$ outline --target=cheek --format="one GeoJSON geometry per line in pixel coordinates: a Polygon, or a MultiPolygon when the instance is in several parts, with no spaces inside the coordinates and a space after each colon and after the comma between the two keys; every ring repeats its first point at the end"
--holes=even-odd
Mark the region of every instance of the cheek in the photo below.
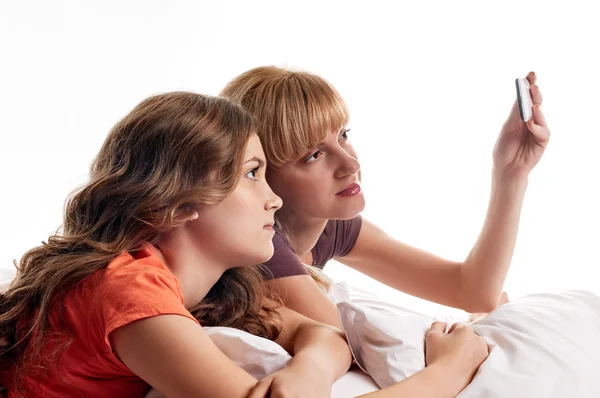
{"type": "Polygon", "coordinates": [[[302,196],[311,195],[315,191],[317,179],[311,175],[304,175],[302,176],[288,179],[285,185],[281,187],[284,196],[291,199],[297,196],[302,196]]]}
{"type": "Polygon", "coordinates": [[[221,242],[226,241],[229,235],[236,230],[236,223],[239,223],[242,218],[240,212],[243,208],[241,203],[232,195],[227,198],[216,206],[212,206],[199,213],[196,231],[198,235],[212,242],[221,242]]]}
{"type": "Polygon", "coordinates": [[[248,219],[248,214],[233,206],[225,206],[214,211],[200,215],[194,226],[194,237],[198,240],[198,244],[205,250],[210,250],[220,257],[236,257],[236,253],[243,252],[245,249],[246,241],[257,232],[249,230],[253,219],[248,219]]]}
{"type": "Polygon", "coordinates": [[[327,205],[331,200],[332,192],[336,189],[332,185],[331,173],[326,168],[325,162],[320,162],[320,164],[314,164],[309,169],[297,170],[270,176],[269,183],[274,192],[283,199],[283,210],[288,209],[295,209],[300,212],[307,208],[313,210],[327,205]]]}
{"type": "Polygon", "coordinates": [[[265,202],[267,199],[267,194],[261,190],[259,184],[240,188],[233,193],[227,200],[221,203],[222,207],[219,209],[222,222],[230,229],[229,234],[237,239],[247,239],[250,234],[255,235],[269,219],[269,215],[265,210],[265,202]]]}
{"type": "Polygon", "coordinates": [[[273,192],[277,195],[285,199],[286,190],[287,186],[286,181],[288,181],[292,178],[287,177],[287,178],[279,173],[269,172],[266,177],[266,181],[273,192]]]}
{"type": "Polygon", "coordinates": [[[287,203],[288,208],[293,208],[300,212],[315,215],[312,213],[320,214],[329,207],[332,201],[332,191],[335,189],[330,185],[330,179],[314,177],[313,178],[304,180],[296,185],[288,192],[289,198],[284,203],[283,207],[285,208],[287,203]]]}
{"type": "Polygon", "coordinates": [[[204,214],[200,214],[198,219],[194,223],[194,234],[201,244],[220,242],[226,237],[228,231],[231,227],[228,223],[228,219],[223,217],[219,211],[213,211],[209,212],[204,212],[204,214]]]}

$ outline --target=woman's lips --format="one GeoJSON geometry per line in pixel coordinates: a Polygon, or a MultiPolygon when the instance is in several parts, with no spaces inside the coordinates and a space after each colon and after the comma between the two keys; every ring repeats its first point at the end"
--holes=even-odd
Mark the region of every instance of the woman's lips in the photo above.
{"type": "Polygon", "coordinates": [[[355,182],[336,194],[338,196],[354,196],[360,193],[361,191],[361,186],[356,182],[355,182]]]}

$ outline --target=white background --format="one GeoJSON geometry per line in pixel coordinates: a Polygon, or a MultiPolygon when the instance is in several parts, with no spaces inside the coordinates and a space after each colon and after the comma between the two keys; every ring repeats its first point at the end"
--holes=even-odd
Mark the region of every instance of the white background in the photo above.
{"type": "MultiPolygon", "coordinates": [[[[2,223],[0,230],[0,271],[12,273],[12,261],[60,227],[63,202],[70,191],[86,180],[88,167],[111,126],[141,100],[154,93],[184,89],[215,95],[234,76],[252,67],[270,64],[295,67],[321,74],[338,88],[351,110],[351,136],[362,163],[367,205],[364,215],[402,241],[454,260],[463,260],[477,238],[487,209],[493,144],[515,96],[514,78],[535,69],[545,100],[543,109],[552,132],[551,142],[539,166],[532,172],[523,209],[517,246],[505,288],[513,299],[529,293],[580,288],[600,293],[598,249],[600,245],[600,179],[598,101],[600,63],[598,59],[599,15],[589,3],[506,1],[494,3],[474,1],[402,2],[364,1],[242,2],[192,1],[0,1],[0,155],[2,223]]],[[[401,295],[335,263],[325,269],[337,279],[345,279],[431,313],[442,308],[401,295]]]]}

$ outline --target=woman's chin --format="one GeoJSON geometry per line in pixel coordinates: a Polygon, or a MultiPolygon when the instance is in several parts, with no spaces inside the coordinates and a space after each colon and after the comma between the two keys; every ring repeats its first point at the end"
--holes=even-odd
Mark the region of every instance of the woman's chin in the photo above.
{"type": "Polygon", "coordinates": [[[271,240],[267,246],[262,250],[254,256],[249,265],[252,265],[261,264],[269,260],[273,257],[274,253],[274,249],[271,240]]]}
{"type": "Polygon", "coordinates": [[[352,219],[356,217],[361,214],[365,207],[365,202],[364,197],[362,194],[358,197],[352,198],[353,200],[340,206],[341,205],[334,206],[332,210],[330,215],[326,218],[330,219],[341,220],[345,220],[352,219]]]}

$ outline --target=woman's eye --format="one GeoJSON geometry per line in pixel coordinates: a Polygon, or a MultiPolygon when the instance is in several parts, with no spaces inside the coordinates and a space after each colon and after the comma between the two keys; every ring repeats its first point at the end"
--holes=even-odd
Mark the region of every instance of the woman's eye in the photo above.
{"type": "Polygon", "coordinates": [[[345,129],[341,132],[340,136],[342,141],[343,140],[347,140],[348,138],[348,134],[350,130],[351,129],[345,129]]]}
{"type": "Polygon", "coordinates": [[[305,163],[309,163],[313,162],[321,156],[322,152],[321,151],[317,151],[312,154],[312,155],[305,159],[305,163]]]}
{"type": "Polygon", "coordinates": [[[257,179],[257,175],[259,168],[260,167],[257,167],[248,172],[246,175],[249,178],[255,180],[257,179]]]}

